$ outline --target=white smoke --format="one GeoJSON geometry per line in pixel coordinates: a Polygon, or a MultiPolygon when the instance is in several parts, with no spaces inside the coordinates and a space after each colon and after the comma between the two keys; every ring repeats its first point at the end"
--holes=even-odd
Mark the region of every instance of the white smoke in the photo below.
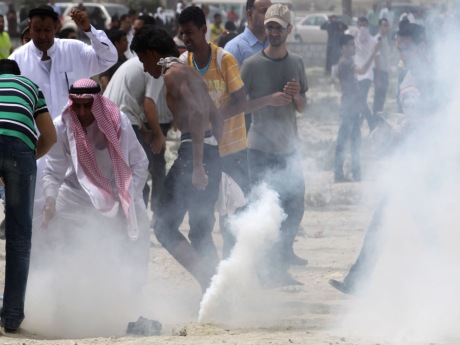
{"type": "Polygon", "coordinates": [[[388,197],[385,216],[382,220],[380,241],[381,251],[376,267],[369,274],[369,283],[362,295],[350,301],[351,309],[344,322],[343,330],[361,335],[406,343],[411,342],[458,341],[460,337],[458,322],[460,318],[460,275],[458,267],[460,260],[460,214],[459,210],[460,200],[460,98],[459,71],[456,66],[460,50],[458,38],[458,28],[451,27],[445,31],[435,31],[434,38],[438,42],[429,52],[433,53],[435,78],[429,96],[437,98],[438,111],[431,115],[434,120],[413,142],[417,144],[407,147],[393,159],[392,163],[384,173],[388,197]]]}
{"type": "Polygon", "coordinates": [[[221,261],[217,273],[213,278],[210,286],[202,298],[199,314],[199,322],[208,322],[229,324],[241,326],[245,325],[250,317],[252,309],[257,304],[257,299],[261,294],[257,274],[257,267],[266,252],[278,239],[280,226],[286,216],[279,204],[279,198],[277,193],[269,189],[264,182],[254,190],[249,207],[244,211],[230,219],[230,226],[237,239],[236,244],[227,260],[221,261]]]}

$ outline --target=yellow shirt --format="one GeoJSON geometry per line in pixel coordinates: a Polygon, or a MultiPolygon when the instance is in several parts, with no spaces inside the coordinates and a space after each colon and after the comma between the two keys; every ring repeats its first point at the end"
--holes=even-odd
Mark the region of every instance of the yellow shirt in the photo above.
{"type": "Polygon", "coordinates": [[[224,29],[222,26],[216,27],[215,24],[211,24],[210,27],[210,37],[211,43],[216,44],[215,39],[221,35],[223,33],[224,29]]]}
{"type": "MultiPolygon", "coordinates": [[[[209,93],[216,107],[220,109],[228,103],[230,99],[230,93],[240,90],[244,85],[241,78],[240,73],[236,59],[230,53],[211,43],[212,53],[211,62],[203,78],[207,84],[209,93]]],[[[244,112],[229,118],[224,121],[224,131],[222,140],[219,146],[220,154],[222,156],[243,150],[247,148],[245,120],[244,112]]],[[[189,66],[194,67],[193,57],[193,53],[189,52],[184,52],[180,59],[189,66]]]]}

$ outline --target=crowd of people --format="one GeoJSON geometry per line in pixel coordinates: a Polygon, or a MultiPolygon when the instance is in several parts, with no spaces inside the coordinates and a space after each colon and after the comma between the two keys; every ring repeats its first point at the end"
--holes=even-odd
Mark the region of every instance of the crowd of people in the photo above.
{"type": "MultiPolygon", "coordinates": [[[[161,7],[154,16],[137,12],[119,17],[119,26],[102,31],[85,11],[74,7],[70,14],[79,31],[91,42],[90,46],[77,39],[56,37],[60,17],[51,5],[41,5],[29,10],[27,24],[19,27],[23,46],[12,52],[6,52],[0,65],[0,173],[5,185],[5,211],[6,262],[5,285],[0,322],[6,332],[17,332],[24,318],[24,304],[31,253],[46,246],[32,247],[32,232],[37,243],[46,244],[51,236],[70,247],[81,229],[104,232],[104,236],[113,236],[123,248],[124,261],[132,262],[136,272],[129,272],[129,281],[139,287],[146,281],[151,226],[159,242],[197,281],[205,292],[221,258],[228,258],[237,239],[228,224],[230,214],[237,214],[246,206],[252,188],[262,182],[277,192],[286,217],[281,226],[279,239],[270,250],[258,274],[261,285],[267,288],[303,284],[288,273],[292,265],[307,266],[307,260],[296,255],[293,246],[304,212],[305,185],[299,149],[301,135],[298,130],[297,115],[306,109],[308,85],[305,64],[300,56],[288,50],[286,40],[293,30],[294,20],[288,7],[268,0],[246,0],[247,27],[238,34],[235,25],[238,15],[230,10],[224,29],[220,13],[214,16],[212,24],[208,23],[206,6],[184,6],[180,0],[176,10],[177,32],[169,33],[161,7]],[[243,197],[235,208],[219,211],[219,226],[223,239],[223,251],[219,254],[211,234],[216,223],[215,208],[224,183],[232,183],[243,197]],[[166,175],[165,138],[173,127],[181,132],[177,158],[166,175]],[[187,238],[179,229],[187,212],[189,223],[187,238]],[[147,210],[149,204],[154,217],[149,220],[147,210]],[[233,32],[233,39],[218,45],[233,32]],[[146,184],[149,172],[152,184],[146,184]]],[[[340,46],[340,52],[330,47],[327,68],[334,70],[342,85],[342,94],[334,170],[334,182],[349,181],[343,170],[346,141],[352,142],[352,176],[355,181],[361,181],[360,154],[361,125],[365,117],[371,130],[378,130],[377,113],[383,109],[389,80],[390,19],[383,16],[378,20],[379,30],[374,38],[369,32],[369,19],[360,17],[355,35],[344,34],[345,27],[337,25],[334,18],[325,28],[340,46]],[[375,100],[372,112],[367,103],[367,95],[373,79],[375,83],[375,100]],[[335,27],[342,32],[334,37],[335,27]]],[[[405,16],[395,39],[401,58],[399,97],[400,112],[406,114],[419,111],[427,97],[428,76],[419,70],[428,64],[424,52],[427,42],[424,28],[405,16]]],[[[373,261],[368,253],[377,254],[366,247],[345,282],[331,281],[333,286],[347,293],[354,291],[358,283],[351,273],[373,261]]],[[[417,126],[410,120],[399,129],[399,143],[417,126]]],[[[367,236],[373,237],[386,202],[382,202],[367,236]]],[[[100,248],[109,257],[110,250],[107,245],[100,248]]]]}

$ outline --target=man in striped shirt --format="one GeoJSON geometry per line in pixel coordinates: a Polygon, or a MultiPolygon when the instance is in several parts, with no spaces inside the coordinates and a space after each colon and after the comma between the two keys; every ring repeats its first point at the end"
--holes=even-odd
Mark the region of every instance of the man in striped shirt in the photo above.
{"type": "Polygon", "coordinates": [[[30,260],[33,208],[36,176],[36,159],[44,156],[56,141],[56,132],[42,92],[37,85],[28,79],[20,75],[20,70],[17,63],[12,60],[5,59],[0,61],[0,176],[4,179],[6,195],[6,222],[5,226],[6,244],[6,257],[4,298],[0,323],[6,332],[15,333],[20,326],[24,318],[24,303],[30,260]],[[40,132],[38,136],[35,124],[40,132]]]}

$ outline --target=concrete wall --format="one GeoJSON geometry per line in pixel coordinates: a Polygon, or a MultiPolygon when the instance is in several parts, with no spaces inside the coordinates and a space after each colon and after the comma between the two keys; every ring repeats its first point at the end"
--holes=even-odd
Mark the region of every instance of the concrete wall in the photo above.
{"type": "Polygon", "coordinates": [[[323,66],[325,65],[326,57],[326,44],[310,44],[294,42],[290,42],[288,45],[288,50],[300,55],[303,59],[304,63],[306,67],[323,66]]]}

